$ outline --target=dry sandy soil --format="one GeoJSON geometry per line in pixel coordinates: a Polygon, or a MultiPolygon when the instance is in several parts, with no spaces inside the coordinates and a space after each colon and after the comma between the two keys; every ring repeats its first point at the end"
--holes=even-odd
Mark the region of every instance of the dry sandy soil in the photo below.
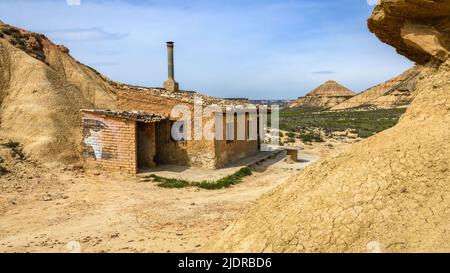
{"type": "MultiPolygon", "coordinates": [[[[163,189],[151,182],[143,182],[140,178],[114,176],[106,174],[88,174],[76,168],[48,167],[27,159],[21,159],[7,148],[0,147],[0,157],[6,159],[2,165],[11,172],[0,176],[0,252],[69,252],[68,242],[79,242],[82,252],[192,252],[201,251],[207,242],[220,234],[230,224],[237,219],[241,212],[262,195],[284,182],[297,171],[282,159],[282,155],[260,165],[251,177],[247,178],[240,184],[228,189],[213,191],[202,190],[194,188],[180,189],[163,189]]],[[[318,156],[312,156],[311,161],[318,160],[318,156]]]]}
{"type": "Polygon", "coordinates": [[[324,142],[316,142],[310,143],[302,142],[300,139],[296,138],[294,143],[288,143],[288,138],[287,136],[289,132],[285,131],[282,131],[285,136],[281,139],[286,147],[299,147],[303,148],[303,153],[315,155],[319,156],[323,158],[331,156],[344,152],[350,148],[352,143],[356,143],[361,141],[363,139],[356,137],[348,137],[345,132],[334,132],[340,134],[333,137],[329,137],[325,136],[323,138],[324,142]]]}

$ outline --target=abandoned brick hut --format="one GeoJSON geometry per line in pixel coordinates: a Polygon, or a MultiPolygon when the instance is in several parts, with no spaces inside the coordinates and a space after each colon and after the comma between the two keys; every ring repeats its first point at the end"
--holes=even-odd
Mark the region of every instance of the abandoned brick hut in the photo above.
{"type": "Polygon", "coordinates": [[[172,121],[167,116],[137,112],[102,110],[82,110],[83,132],[83,155],[88,168],[100,168],[105,171],[118,172],[133,174],[150,169],[158,165],[166,165],[193,166],[214,169],[223,167],[227,164],[257,153],[259,149],[259,140],[253,140],[186,140],[177,141],[172,138],[171,133],[172,121]]]}
{"type": "MultiPolygon", "coordinates": [[[[83,156],[88,167],[100,168],[107,171],[135,174],[159,165],[172,165],[201,167],[211,169],[221,168],[230,163],[259,152],[259,140],[236,140],[238,135],[234,136],[235,140],[206,140],[195,140],[177,141],[172,138],[171,131],[173,120],[169,119],[171,110],[175,105],[185,105],[192,109],[194,92],[178,91],[178,83],[174,80],[173,57],[173,42],[168,42],[169,78],[164,84],[164,88],[144,88],[124,86],[117,91],[117,103],[119,111],[96,109],[82,110],[83,132],[83,156]]],[[[249,130],[248,117],[246,116],[247,131],[249,130]]],[[[228,128],[230,124],[224,124],[224,128],[228,128]]],[[[204,96],[205,101],[212,99],[204,96]]],[[[217,100],[208,103],[217,104],[217,100]]],[[[236,127],[237,119],[232,126],[236,127]]]]}

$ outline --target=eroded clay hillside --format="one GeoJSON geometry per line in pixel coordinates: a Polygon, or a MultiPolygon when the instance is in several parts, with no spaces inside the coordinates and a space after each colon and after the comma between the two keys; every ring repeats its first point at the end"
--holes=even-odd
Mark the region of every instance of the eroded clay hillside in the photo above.
{"type": "Polygon", "coordinates": [[[216,251],[241,252],[358,252],[374,251],[397,252],[450,252],[450,118],[450,71],[449,48],[450,1],[383,0],[376,8],[369,22],[370,28],[381,40],[394,46],[402,54],[425,67],[418,77],[415,98],[412,104],[397,126],[359,143],[354,145],[351,150],[315,164],[262,198],[241,216],[240,220],[228,228],[212,249],[216,251]]]}
{"type": "Polygon", "coordinates": [[[334,111],[365,107],[376,108],[390,108],[406,106],[410,104],[412,100],[414,92],[416,88],[416,83],[418,76],[422,70],[422,66],[414,66],[400,75],[380,84],[370,88],[343,102],[329,109],[334,111]]]}
{"type": "Polygon", "coordinates": [[[114,88],[107,79],[92,69],[81,64],[70,56],[67,48],[55,45],[44,36],[0,23],[0,110],[1,126],[0,133],[3,137],[17,141],[23,144],[25,153],[29,156],[44,161],[72,161],[77,159],[79,146],[81,141],[81,118],[79,110],[83,108],[101,107],[114,109],[116,104],[114,88]]]}

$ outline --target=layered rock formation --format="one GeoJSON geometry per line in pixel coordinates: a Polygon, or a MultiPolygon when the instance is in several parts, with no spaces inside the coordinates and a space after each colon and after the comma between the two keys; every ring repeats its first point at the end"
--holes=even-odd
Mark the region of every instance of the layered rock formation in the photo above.
{"type": "Polygon", "coordinates": [[[389,80],[383,83],[370,88],[343,102],[329,109],[334,111],[365,107],[372,108],[391,108],[405,106],[410,104],[412,100],[416,85],[416,81],[422,69],[422,66],[414,66],[413,68],[409,69],[400,75],[389,80]]]}
{"type": "MultiPolygon", "coordinates": [[[[415,98],[405,114],[396,126],[375,136],[354,145],[351,150],[315,164],[262,198],[242,215],[240,219],[226,230],[211,250],[231,252],[359,252],[374,251],[397,252],[450,252],[450,60],[430,50],[428,40],[439,40],[450,37],[446,27],[450,21],[450,1],[381,0],[369,21],[370,29],[384,41],[394,46],[404,55],[420,64],[426,64],[417,81],[415,98]],[[405,22],[425,25],[437,35],[423,40],[417,39],[414,47],[408,45],[409,38],[401,34],[405,22]]],[[[420,37],[423,31],[411,34],[420,37]]]]}
{"type": "Polygon", "coordinates": [[[305,97],[301,97],[289,105],[290,108],[301,107],[326,108],[329,108],[334,106],[346,100],[347,100],[355,95],[351,90],[343,86],[335,81],[330,80],[321,85],[309,93],[305,97]]]}
{"type": "Polygon", "coordinates": [[[101,75],[95,71],[79,63],[71,57],[65,47],[55,45],[44,36],[39,34],[30,32],[4,24],[0,24],[0,109],[1,127],[0,132],[3,137],[22,143],[26,154],[36,159],[47,161],[67,161],[76,160],[81,140],[81,117],[78,109],[98,107],[115,108],[115,91],[112,85],[101,75]]]}

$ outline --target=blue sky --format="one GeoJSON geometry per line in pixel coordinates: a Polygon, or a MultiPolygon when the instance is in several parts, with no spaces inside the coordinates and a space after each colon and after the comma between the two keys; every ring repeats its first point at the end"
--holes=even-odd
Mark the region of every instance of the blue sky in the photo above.
{"type": "Polygon", "coordinates": [[[326,80],[334,79],[357,92],[396,76],[414,64],[396,53],[394,49],[382,43],[368,31],[366,21],[373,9],[367,0],[215,0],[104,0],[0,0],[0,21],[45,34],[56,43],[66,45],[76,59],[91,66],[113,79],[126,83],[154,87],[161,86],[167,75],[165,40],[175,40],[175,60],[176,78],[182,89],[198,91],[220,97],[247,97],[253,99],[270,99],[293,98],[303,95],[326,80]]]}

